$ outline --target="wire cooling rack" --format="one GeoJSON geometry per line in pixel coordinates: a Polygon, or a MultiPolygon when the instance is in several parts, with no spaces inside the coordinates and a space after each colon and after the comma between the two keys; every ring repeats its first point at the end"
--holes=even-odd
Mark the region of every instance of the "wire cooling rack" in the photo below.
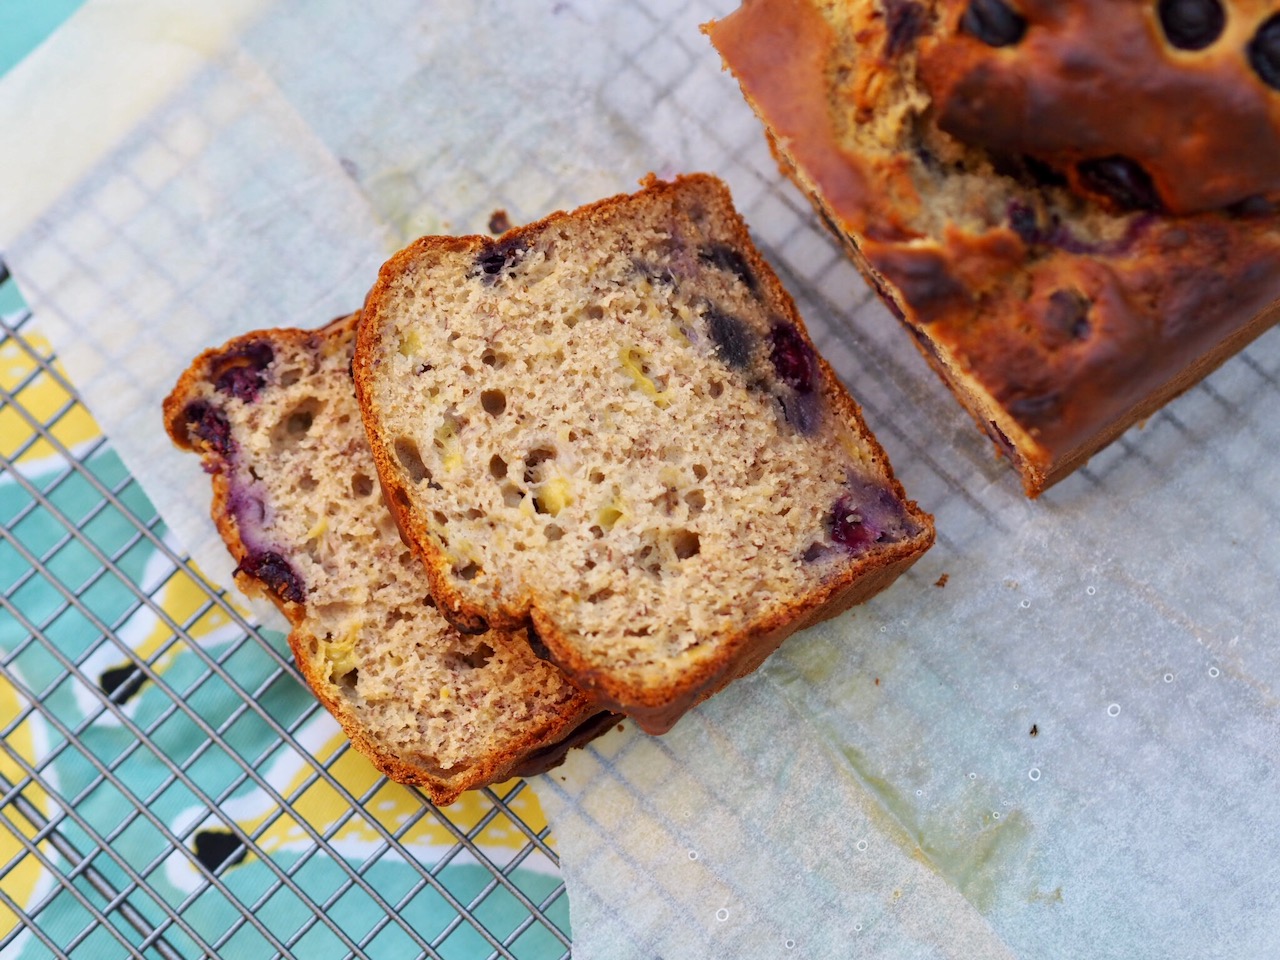
{"type": "Polygon", "coordinates": [[[569,952],[568,903],[540,807],[523,780],[468,794],[451,808],[439,809],[417,791],[386,781],[353,749],[300,682],[281,636],[261,629],[172,545],[162,521],[100,433],[32,321],[0,260],[0,746],[0,957],[384,956],[566,958],[569,952]]]}

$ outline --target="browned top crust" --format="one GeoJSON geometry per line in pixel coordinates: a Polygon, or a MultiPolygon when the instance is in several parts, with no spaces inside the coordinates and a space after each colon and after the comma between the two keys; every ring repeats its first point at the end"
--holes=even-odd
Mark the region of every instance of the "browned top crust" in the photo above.
{"type": "Polygon", "coordinates": [[[993,173],[983,180],[984,202],[1003,214],[930,228],[923,213],[935,199],[920,171],[929,164],[907,150],[867,150],[847,132],[870,106],[869,90],[899,67],[890,24],[882,17],[859,23],[847,11],[854,3],[836,3],[829,22],[813,0],[749,0],[734,14],[705,28],[767,127],[782,161],[838,231],[856,240],[860,264],[906,323],[949,352],[963,374],[1010,414],[1026,435],[1019,444],[1027,493],[1041,492],[1053,468],[1141,410],[1144,399],[1175,386],[1205,356],[1237,338],[1280,298],[1280,232],[1274,207],[1264,202],[1182,217],[1142,212],[1111,215],[1104,240],[1076,232],[1076,222],[1046,219],[1046,208],[1022,204],[1036,189],[993,173]]]}
{"type": "Polygon", "coordinates": [[[973,6],[1008,9],[1025,24],[1020,39],[1006,45],[973,23],[969,0],[938,0],[938,32],[921,44],[921,75],[936,104],[938,127],[960,139],[1008,155],[1030,154],[1052,164],[1069,177],[1075,189],[1100,197],[1136,188],[1094,182],[1088,164],[1125,158],[1146,173],[1155,192],[1150,198],[1132,197],[1138,206],[1159,200],[1169,212],[1182,214],[1225,207],[1254,196],[1280,192],[1280,21],[1273,22],[1280,6],[1272,0],[1070,0],[991,0],[973,6]],[[1266,66],[1269,48],[1274,47],[1276,74],[1266,66]]]}

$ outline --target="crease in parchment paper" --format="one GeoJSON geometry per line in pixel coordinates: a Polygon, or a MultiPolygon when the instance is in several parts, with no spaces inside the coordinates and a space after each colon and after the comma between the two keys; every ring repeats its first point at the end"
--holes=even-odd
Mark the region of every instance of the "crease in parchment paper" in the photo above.
{"type": "MultiPolygon", "coordinates": [[[[0,204],[0,241],[15,275],[84,399],[180,541],[216,582],[229,583],[230,562],[207,516],[209,487],[193,456],[173,450],[161,428],[158,404],[197,352],[255,327],[319,325],[358,306],[387,253],[420,231],[482,232],[495,208],[519,222],[632,188],[643,174],[707,169],[726,178],[761,247],[794,295],[820,349],[858,398],[910,495],[937,516],[939,543],[888,592],[842,617],[790,639],[759,673],[704,704],[662,739],[615,732],[536,782],[559,844],[579,960],[632,956],[1250,958],[1280,953],[1280,811],[1280,719],[1277,712],[1279,598],[1280,339],[1272,333],[1032,504],[775,167],[757,123],[696,26],[736,4],[663,0],[486,5],[265,1],[214,49],[144,97],[132,73],[114,79],[137,111],[93,119],[111,134],[77,139],[73,112],[61,131],[30,119],[66,109],[63,91],[108,81],[84,31],[58,34],[23,67],[20,112],[10,80],[0,82],[6,130],[43,127],[41,147],[70,156],[19,217],[0,204]]],[[[170,8],[159,0],[89,0],[84,13],[137,37],[170,8]]],[[[0,156],[0,183],[40,177],[40,158],[0,156]]]]}

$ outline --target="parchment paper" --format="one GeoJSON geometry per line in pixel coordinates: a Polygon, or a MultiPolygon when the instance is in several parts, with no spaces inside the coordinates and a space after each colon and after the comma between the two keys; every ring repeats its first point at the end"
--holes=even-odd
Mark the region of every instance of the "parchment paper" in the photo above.
{"type": "Polygon", "coordinates": [[[497,207],[517,223],[632,187],[643,174],[705,169],[723,176],[825,353],[861,401],[910,494],[938,517],[939,544],[889,592],[844,617],[794,638],[756,675],[704,705],[662,739],[614,732],[535,784],[554,827],[570,896],[576,957],[1268,957],[1280,955],[1280,727],[1277,708],[1280,535],[1279,337],[1273,332],[1036,503],[1030,503],[771,162],[758,125],[696,26],[736,4],[661,0],[503,4],[254,0],[199,12],[172,0],[92,0],[50,43],[0,84],[0,119],[11,139],[0,161],[0,244],[41,325],[113,443],[197,561],[223,583],[230,565],[207,517],[208,485],[193,457],[172,451],[160,427],[159,402],[197,351],[257,326],[315,326],[358,306],[384,257],[419,232],[481,232],[497,207]]]}

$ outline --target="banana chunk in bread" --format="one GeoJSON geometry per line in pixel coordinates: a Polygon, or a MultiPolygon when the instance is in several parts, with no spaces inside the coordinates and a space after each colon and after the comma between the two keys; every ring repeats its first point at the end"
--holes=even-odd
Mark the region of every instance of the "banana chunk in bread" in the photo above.
{"type": "Polygon", "coordinates": [[[358,396],[389,505],[425,562],[439,609],[465,630],[530,628],[535,646],[604,704],[632,716],[649,732],[662,733],[691,705],[757,666],[794,630],[834,615],[889,584],[932,544],[932,520],[907,500],[852,399],[813,347],[789,296],[752,244],[723,183],[699,174],[664,183],[649,177],[642,191],[552,216],[499,237],[423,238],[388,261],[365,304],[354,368],[358,396]]]}
{"type": "Polygon", "coordinates": [[[198,357],[163,405],[166,427],[178,446],[199,452],[213,482],[213,516],[238,565],[236,578],[242,589],[273,599],[292,624],[289,642],[302,676],[356,745],[388,777],[422,787],[439,804],[451,803],[461,791],[553,766],[570,746],[604,729],[611,720],[550,665],[533,656],[525,639],[496,631],[481,638],[459,634],[435,609],[422,568],[402,541],[384,504],[349,374],[357,316],[353,314],[317,331],[282,329],[247,334],[198,357]]]}

